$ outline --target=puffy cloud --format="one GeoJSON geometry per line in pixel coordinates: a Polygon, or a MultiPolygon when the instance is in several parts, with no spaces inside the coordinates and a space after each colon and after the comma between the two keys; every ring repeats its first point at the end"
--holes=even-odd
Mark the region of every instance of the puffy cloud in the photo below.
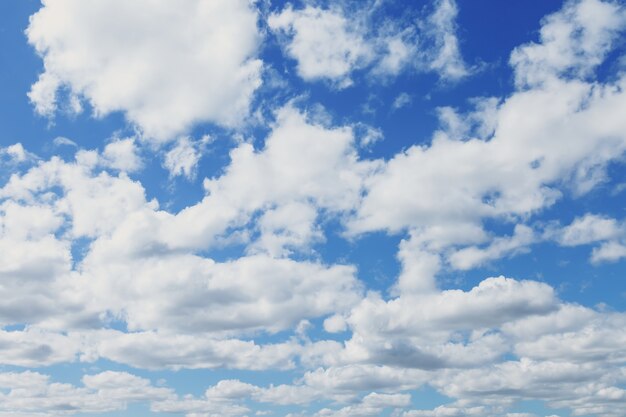
{"type": "Polygon", "coordinates": [[[593,249],[590,259],[592,263],[611,262],[617,261],[626,256],[626,227],[623,222],[606,216],[597,215],[588,213],[581,217],[574,219],[571,224],[559,229],[551,228],[547,232],[548,237],[554,238],[560,245],[567,246],[576,246],[597,243],[601,244],[593,249]]]}
{"type": "Polygon", "coordinates": [[[622,328],[626,319],[625,314],[613,313],[600,313],[585,308],[566,305],[550,315],[534,318],[527,318],[511,325],[506,330],[521,340],[515,346],[516,353],[520,356],[537,360],[559,361],[583,364],[588,363],[595,363],[601,367],[621,366],[626,359],[626,350],[622,347],[626,333],[622,328]],[[523,330],[532,325],[532,336],[523,330]]]}
{"type": "MultiPolygon", "coordinates": [[[[434,278],[446,261],[452,268],[469,269],[490,260],[517,253],[539,238],[520,224],[511,238],[490,235],[483,229],[486,218],[517,223],[550,206],[566,193],[578,198],[604,180],[607,165],[626,151],[623,119],[617,112],[626,98],[623,93],[626,78],[619,76],[605,84],[587,80],[585,66],[594,62],[576,58],[578,45],[582,44],[601,61],[611,46],[611,41],[626,28],[622,8],[613,3],[588,1],[568,2],[564,8],[545,20],[544,28],[552,34],[541,42],[516,49],[511,62],[516,75],[524,73],[529,69],[519,61],[520,51],[551,50],[547,56],[564,54],[568,57],[564,69],[577,67],[580,71],[568,71],[569,77],[556,78],[552,67],[543,65],[544,54],[527,53],[523,61],[534,66],[537,74],[544,72],[544,81],[521,86],[506,99],[479,99],[474,101],[475,110],[462,115],[449,108],[440,108],[442,129],[434,134],[430,144],[413,146],[397,154],[364,180],[365,193],[354,215],[346,220],[348,234],[353,235],[379,230],[391,233],[409,233],[409,238],[403,240],[398,255],[403,267],[395,290],[402,292],[431,291],[435,286],[434,278]],[[597,22],[582,16],[584,10],[595,13],[604,20],[597,22]],[[557,21],[565,30],[549,29],[557,21]]],[[[621,258],[623,251],[620,242],[606,243],[605,249],[597,248],[594,262],[621,258]]]]}
{"type": "Polygon", "coordinates": [[[506,321],[500,328],[501,334],[507,338],[518,360],[498,361],[486,366],[476,366],[471,369],[447,369],[433,374],[430,384],[443,394],[456,399],[456,403],[431,410],[415,410],[407,412],[406,416],[451,416],[480,415],[509,416],[505,410],[516,401],[533,399],[546,402],[550,407],[572,409],[574,415],[616,416],[623,412],[621,403],[616,403],[623,395],[619,387],[624,381],[623,321],[624,313],[602,313],[580,306],[562,303],[556,310],[544,314],[522,315],[506,321]]]}
{"type": "Polygon", "coordinates": [[[392,107],[393,110],[397,110],[407,106],[411,104],[412,100],[412,98],[408,93],[404,92],[400,94],[393,100],[392,107]]]}
{"type": "MultiPolygon", "coordinates": [[[[0,364],[25,367],[36,367],[45,366],[62,363],[74,362],[82,348],[82,341],[79,335],[65,335],[43,331],[39,329],[32,328],[28,328],[22,331],[17,330],[13,331],[8,331],[0,330],[0,364]]],[[[17,320],[34,320],[34,317],[21,317],[17,320]]]]}
{"type": "Polygon", "coordinates": [[[513,51],[510,61],[515,69],[516,83],[522,87],[537,87],[561,77],[586,77],[592,75],[592,70],[602,62],[626,24],[626,9],[617,2],[594,0],[584,0],[580,1],[568,1],[561,10],[545,18],[540,31],[540,42],[520,46],[513,51]]]}
{"type": "MultiPolygon", "coordinates": [[[[172,247],[205,247],[215,244],[215,240],[230,227],[242,227],[250,221],[253,214],[270,210],[274,213],[264,217],[265,231],[280,226],[282,236],[273,242],[276,253],[283,252],[281,245],[295,244],[306,247],[310,239],[316,239],[315,227],[305,225],[314,218],[310,209],[306,209],[297,216],[305,222],[277,218],[280,214],[289,215],[295,207],[305,208],[303,204],[313,204],[316,209],[337,213],[353,209],[357,204],[363,185],[363,178],[379,165],[379,161],[359,161],[354,144],[354,131],[349,127],[328,127],[310,120],[309,116],[289,105],[277,111],[276,121],[262,149],[256,151],[250,143],[244,143],[232,150],[230,154],[231,161],[222,175],[205,181],[204,185],[208,195],[201,201],[184,209],[171,221],[163,222],[157,219],[157,234],[156,238],[153,223],[144,227],[140,224],[127,225],[136,230],[135,235],[144,233],[157,239],[161,245],[172,247]],[[296,228],[292,231],[284,228],[292,225],[296,228]]],[[[258,243],[262,246],[270,243],[266,241],[258,243]]]]}
{"type": "Polygon", "coordinates": [[[444,80],[457,80],[468,75],[470,71],[467,67],[461,55],[459,45],[459,41],[456,34],[456,20],[458,13],[458,8],[455,0],[438,0],[434,1],[435,9],[433,13],[428,19],[426,23],[426,33],[434,44],[431,50],[427,51],[426,56],[431,55],[429,61],[428,65],[430,69],[436,71],[444,80]]]}
{"type": "Polygon", "coordinates": [[[292,250],[289,248],[305,249],[313,242],[322,240],[323,236],[321,231],[315,224],[317,216],[317,209],[309,204],[297,202],[283,204],[275,209],[267,210],[260,218],[257,223],[260,232],[260,236],[250,248],[252,252],[266,252],[273,256],[283,256],[289,254],[292,250]]]}
{"type": "Polygon", "coordinates": [[[460,54],[456,29],[457,6],[455,0],[436,0],[433,5],[432,15],[417,20],[417,24],[411,21],[400,22],[379,21],[377,14],[380,4],[374,1],[355,3],[343,2],[328,8],[310,5],[297,10],[290,5],[268,17],[269,28],[279,35],[279,40],[286,54],[297,61],[298,76],[307,81],[326,80],[338,88],[345,88],[353,83],[352,74],[359,70],[367,70],[374,79],[396,76],[405,70],[437,72],[442,79],[456,80],[470,74],[460,54]]]}
{"type": "Polygon", "coordinates": [[[591,214],[586,214],[585,216],[574,219],[572,223],[561,230],[558,237],[558,242],[564,246],[573,246],[594,243],[598,241],[609,240],[617,237],[624,233],[623,228],[616,220],[602,216],[591,214]]]}
{"type": "Polygon", "coordinates": [[[164,399],[172,396],[172,391],[167,388],[160,388],[152,386],[150,381],[124,372],[116,372],[108,371],[94,375],[87,375],[83,377],[83,387],[78,387],[70,384],[51,382],[49,376],[28,371],[19,373],[0,373],[0,386],[4,389],[0,396],[0,411],[9,415],[29,415],[36,416],[70,415],[86,413],[100,413],[125,410],[130,403],[164,399]]]}
{"type": "MultiPolygon", "coordinates": [[[[15,276],[15,284],[27,289],[16,274],[32,276],[33,289],[21,292],[11,286],[11,296],[7,295],[7,318],[9,323],[37,322],[48,327],[67,326],[72,314],[85,322],[98,323],[105,313],[124,320],[132,330],[176,329],[182,332],[247,332],[260,330],[274,332],[290,329],[303,319],[324,316],[347,310],[359,300],[361,290],[354,267],[281,259],[259,254],[220,263],[184,251],[160,231],[185,232],[177,227],[187,214],[184,210],[176,216],[159,210],[156,201],[147,202],[142,186],[121,173],[116,176],[98,170],[98,162],[103,156],[94,151],[77,151],[77,162],[67,163],[54,158],[12,178],[0,192],[7,199],[2,231],[13,236],[5,245],[13,254],[2,269],[15,276]],[[70,253],[72,241],[79,238],[90,239],[89,246],[73,271],[70,253]],[[32,298],[27,310],[15,308],[24,298],[32,298]],[[40,223],[28,224],[28,218],[36,213],[40,223]],[[145,226],[147,233],[134,233],[137,229],[145,226]],[[64,232],[61,237],[54,236],[63,226],[64,232]],[[22,310],[30,312],[28,316],[19,316],[22,310]],[[19,208],[13,200],[25,202],[19,208]],[[47,276],[46,286],[40,281],[47,276]]],[[[233,219],[252,213],[278,198],[284,200],[298,188],[303,194],[303,200],[313,195],[330,206],[341,205],[340,197],[352,204],[345,191],[358,194],[358,176],[346,169],[345,190],[337,190],[312,180],[327,175],[326,183],[336,185],[336,178],[324,171],[325,166],[338,167],[345,161],[355,163],[351,132],[346,129],[331,130],[307,124],[299,113],[289,113],[291,126],[278,128],[268,142],[266,151],[252,156],[252,164],[231,164],[231,170],[210,184],[218,204],[232,204],[233,219]],[[320,167],[308,161],[310,173],[299,173],[304,178],[310,178],[310,190],[284,172],[296,172],[306,164],[287,166],[283,163],[292,150],[292,133],[303,133],[304,137],[296,137],[304,145],[314,137],[308,157],[319,155],[320,167]],[[231,198],[247,180],[250,167],[276,176],[258,177],[258,201],[250,201],[242,195],[231,198]]],[[[280,255],[281,247],[304,246],[317,235],[311,228],[317,211],[303,203],[292,202],[266,212],[259,223],[262,234],[257,247],[280,255]],[[304,213],[302,220],[292,214],[304,213]]],[[[215,206],[202,203],[190,209],[214,210],[215,206]]],[[[184,241],[182,248],[195,249],[204,246],[184,241]]],[[[187,223],[190,233],[197,224],[187,223]]]]}
{"type": "Polygon", "coordinates": [[[446,405],[437,407],[432,410],[411,410],[403,413],[401,417],[462,417],[481,416],[485,416],[487,412],[486,408],[482,406],[474,407],[459,407],[446,405]]]}
{"type": "Polygon", "coordinates": [[[0,162],[20,163],[35,159],[35,155],[32,154],[26,151],[21,143],[16,143],[5,147],[0,147],[0,162]]]}
{"type": "Polygon", "coordinates": [[[147,369],[201,369],[224,368],[260,370],[273,369],[288,369],[294,366],[293,358],[302,350],[297,343],[291,342],[276,344],[259,345],[252,341],[219,338],[217,334],[183,334],[172,332],[139,332],[127,333],[109,330],[97,331],[88,337],[88,344],[85,359],[105,358],[116,362],[147,369]]]}
{"type": "Polygon", "coordinates": [[[608,262],[614,262],[626,257],[626,245],[618,242],[613,241],[604,243],[599,247],[594,249],[592,253],[591,260],[593,263],[608,262]]]}
{"type": "Polygon", "coordinates": [[[334,82],[340,87],[345,87],[351,85],[350,73],[355,70],[368,64],[373,58],[373,51],[364,36],[363,28],[359,28],[357,23],[344,16],[341,9],[326,10],[316,7],[308,6],[301,10],[295,10],[289,5],[279,13],[271,15],[267,21],[272,30],[282,32],[290,38],[286,46],[287,54],[298,61],[298,74],[305,80],[327,79],[334,82]]]}
{"type": "Polygon", "coordinates": [[[103,165],[120,171],[133,172],[142,168],[142,161],[138,154],[138,150],[136,146],[134,138],[125,138],[123,139],[117,139],[106,145],[102,153],[103,165]]]}
{"type": "Polygon", "coordinates": [[[216,402],[203,399],[184,399],[182,400],[170,400],[157,402],[151,405],[151,410],[156,412],[171,413],[185,413],[186,416],[193,417],[212,417],[225,416],[229,417],[246,415],[251,411],[248,407],[236,404],[216,402]]]}
{"type": "Polygon", "coordinates": [[[305,318],[322,316],[347,309],[359,299],[359,285],[354,276],[354,267],[337,265],[328,267],[321,264],[257,256],[243,257],[230,262],[217,263],[212,260],[190,255],[163,254],[137,259],[99,257],[95,252],[88,255],[83,266],[84,280],[82,284],[101,311],[110,311],[116,316],[123,317],[131,330],[174,329],[184,332],[238,332],[256,330],[275,332],[290,328],[305,318]]]}
{"type": "Polygon", "coordinates": [[[3,301],[0,311],[0,323],[4,325],[16,323],[26,323],[42,319],[54,312],[59,312],[62,307],[56,301],[55,292],[63,289],[58,280],[71,270],[70,246],[67,242],[57,239],[53,234],[63,221],[59,213],[54,209],[44,205],[24,205],[11,200],[0,201],[0,251],[3,255],[0,259],[0,277],[2,281],[0,291],[3,301]]]}
{"type": "Polygon", "coordinates": [[[257,22],[257,13],[247,0],[229,1],[186,0],[183,4],[113,1],[84,2],[73,0],[46,0],[39,11],[32,16],[26,33],[30,42],[44,61],[44,71],[31,89],[29,96],[37,112],[44,115],[52,115],[58,107],[59,89],[65,88],[90,103],[97,117],[116,111],[124,112],[128,120],[139,127],[147,137],[164,141],[186,131],[197,122],[213,122],[228,126],[238,125],[247,112],[254,92],[260,85],[261,61],[255,58],[260,38],[257,22]]]}
{"type": "Polygon", "coordinates": [[[614,157],[623,153],[626,146],[622,133],[621,120],[615,112],[624,98],[620,88],[593,86],[576,82],[565,83],[558,81],[549,88],[516,93],[499,107],[497,127],[494,136],[489,140],[451,138],[442,133],[436,135],[429,147],[414,146],[390,160],[381,171],[367,180],[367,193],[355,219],[348,224],[353,233],[381,229],[393,232],[410,227],[427,232],[432,227],[456,229],[486,217],[530,214],[553,203],[562,193],[552,184],[565,178],[572,178],[572,187],[581,191],[594,185],[598,179],[593,174],[614,157]],[[583,111],[575,108],[584,102],[588,105],[583,111]],[[525,122],[519,122],[518,114],[525,114],[525,122]]]}
{"type": "Polygon", "coordinates": [[[497,326],[510,320],[528,315],[544,313],[557,307],[553,289],[549,285],[533,281],[519,281],[503,277],[486,279],[469,291],[447,290],[430,295],[402,296],[386,302],[376,296],[370,296],[354,309],[348,321],[355,329],[364,334],[370,332],[393,333],[409,331],[417,335],[421,330],[466,329],[497,326]]]}
{"type": "MultiPolygon", "coordinates": [[[[623,415],[626,347],[624,315],[563,303],[548,284],[501,277],[488,278],[468,289],[438,289],[436,277],[441,268],[468,269],[516,253],[540,238],[531,226],[533,215],[551,205],[566,192],[579,197],[603,180],[604,167],[626,151],[624,107],[626,79],[619,75],[607,83],[593,82],[577,55],[600,59],[621,27],[608,13],[620,18],[622,10],[617,4],[582,0],[545,20],[542,42],[519,48],[511,61],[516,75],[529,68],[536,73],[506,99],[476,99],[474,111],[462,114],[451,108],[439,109],[442,127],[430,144],[412,147],[385,160],[358,157],[358,125],[338,127],[288,105],[278,110],[262,147],[240,142],[230,153],[230,162],[218,176],[204,180],[206,196],[176,213],[160,209],[157,201],[148,201],[144,186],[126,175],[141,165],[133,139],[114,140],[101,151],[77,150],[75,161],[67,162],[55,157],[14,174],[0,190],[0,254],[3,306],[0,312],[0,363],[16,366],[44,366],[62,362],[106,360],[148,370],[210,369],[293,370],[294,382],[263,387],[241,380],[223,380],[208,388],[203,396],[176,395],[132,374],[109,372],[84,377],[82,387],[53,383],[40,373],[0,374],[0,415],[112,412],[134,402],[150,402],[152,411],[204,416],[251,415],[252,403],[306,406],[319,416],[374,415],[410,406],[410,391],[428,384],[455,402],[430,410],[408,410],[405,417],[483,415],[522,417],[508,412],[516,401],[532,399],[577,413],[611,417],[623,415]],[[342,238],[357,240],[364,233],[381,230],[402,236],[397,256],[402,268],[390,294],[365,293],[354,265],[325,263],[313,250],[325,237],[324,222],[338,220],[347,229],[342,238]],[[492,221],[509,223],[514,232],[504,237],[484,226],[492,221]],[[230,260],[211,259],[214,248],[229,250],[230,260]],[[323,321],[324,331],[337,333],[331,341],[317,326],[323,321]],[[554,50],[568,56],[552,62],[554,50]],[[600,17],[600,23],[586,17],[586,12],[600,17]],[[538,75],[546,58],[545,75],[538,75]]],[[[566,245],[599,243],[591,259],[615,259],[623,255],[622,222],[589,213],[561,230],[550,230],[544,235],[566,245]]],[[[36,105],[56,107],[40,89],[63,86],[91,101],[98,111],[96,80],[83,85],[52,76],[58,44],[43,52],[47,70],[30,95],[36,105]]],[[[202,145],[183,137],[169,147],[164,164],[172,175],[193,176],[202,145]]],[[[289,7],[270,19],[286,19],[296,41],[296,19],[338,14],[341,29],[351,36],[351,16],[343,10],[308,7],[299,11],[289,7]]],[[[437,70],[449,78],[461,75],[457,39],[441,38],[437,70]]],[[[455,3],[439,0],[429,24],[448,32],[454,30],[455,3]]],[[[216,4],[233,11],[244,11],[256,33],[255,14],[248,3],[216,4]]],[[[30,38],[47,13],[65,3],[48,1],[31,23],[30,38]]],[[[332,80],[346,82],[360,65],[356,60],[332,80]]],[[[176,133],[195,121],[179,117],[176,133]]],[[[373,58],[361,68],[373,70],[381,58],[373,58]]],[[[141,125],[130,108],[123,108],[130,120],[141,125]]],[[[18,161],[26,151],[17,146],[12,151],[18,161]]],[[[141,30],[135,42],[147,42],[141,30]]],[[[75,5],[82,12],[96,6],[75,5]]],[[[397,62],[405,62],[399,45],[397,62]]]]}
{"type": "Polygon", "coordinates": [[[364,397],[360,403],[342,408],[338,410],[333,410],[326,408],[319,411],[314,415],[317,417],[349,417],[353,416],[358,417],[379,416],[386,408],[399,408],[406,407],[410,402],[410,395],[406,394],[381,394],[373,392],[364,397]]]}
{"type": "Polygon", "coordinates": [[[199,143],[195,143],[188,137],[182,137],[177,140],[176,143],[165,155],[163,166],[169,171],[170,177],[173,177],[183,175],[189,179],[195,178],[196,168],[201,156],[201,145],[206,144],[210,138],[206,135],[199,143]]]}
{"type": "Polygon", "coordinates": [[[387,301],[372,293],[353,309],[348,316],[347,321],[353,334],[342,350],[337,350],[331,359],[324,359],[327,365],[346,363],[369,363],[429,370],[451,367],[470,367],[494,361],[510,349],[508,340],[500,334],[499,329],[507,323],[531,316],[548,314],[559,306],[552,288],[545,284],[531,281],[519,281],[500,277],[485,280],[469,291],[449,290],[418,295],[408,293],[387,301]]]}
{"type": "Polygon", "coordinates": [[[581,365],[563,362],[552,362],[548,361],[536,362],[525,358],[518,361],[506,362],[485,368],[456,372],[441,376],[434,384],[439,387],[444,394],[463,399],[465,403],[489,403],[507,406],[522,399],[546,400],[549,406],[556,408],[571,408],[573,415],[586,415],[617,416],[623,413],[623,403],[616,402],[613,396],[621,396],[620,390],[611,385],[615,382],[615,373],[607,369],[599,369],[590,364],[581,365]]]}
{"type": "Polygon", "coordinates": [[[494,238],[487,248],[479,248],[475,246],[467,247],[453,253],[449,257],[449,261],[452,266],[457,269],[464,270],[470,269],[494,259],[499,259],[505,255],[518,253],[522,251],[528,251],[527,246],[535,242],[536,238],[534,232],[530,227],[519,224],[515,226],[514,234],[509,237],[502,237],[494,238]]]}
{"type": "Polygon", "coordinates": [[[337,399],[354,399],[357,393],[365,391],[376,391],[397,392],[421,386],[429,377],[427,373],[421,370],[380,365],[362,364],[350,364],[320,368],[305,373],[302,379],[304,385],[337,399]]]}
{"type": "Polygon", "coordinates": [[[220,381],[206,390],[203,396],[197,397],[189,395],[155,401],[151,404],[152,411],[185,413],[189,415],[240,415],[250,412],[250,401],[260,404],[285,405],[305,405],[326,398],[331,398],[340,403],[349,403],[353,404],[338,410],[324,409],[317,412],[314,416],[379,415],[385,408],[404,408],[410,403],[410,395],[405,393],[376,392],[370,387],[379,386],[393,386],[396,381],[405,380],[406,387],[415,386],[416,372],[390,368],[360,367],[351,366],[352,369],[333,369],[331,374],[321,370],[306,374],[302,382],[296,385],[271,385],[264,387],[233,379],[220,381]],[[373,380],[382,379],[378,382],[373,380]]]}

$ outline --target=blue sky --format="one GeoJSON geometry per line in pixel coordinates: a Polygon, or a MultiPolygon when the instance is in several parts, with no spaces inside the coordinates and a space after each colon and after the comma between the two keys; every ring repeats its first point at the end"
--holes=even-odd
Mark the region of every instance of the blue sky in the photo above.
{"type": "Polygon", "coordinates": [[[471,0],[260,1],[236,0],[135,1],[13,0],[0,5],[0,417],[98,416],[483,417],[620,417],[626,414],[626,286],[624,282],[626,255],[626,117],[626,4],[616,0],[523,1],[471,0]]]}

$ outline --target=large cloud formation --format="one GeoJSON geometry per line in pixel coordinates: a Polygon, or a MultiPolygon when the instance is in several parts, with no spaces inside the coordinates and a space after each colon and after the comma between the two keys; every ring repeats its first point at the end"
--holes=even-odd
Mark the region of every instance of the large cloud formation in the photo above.
{"type": "MultiPolygon", "coordinates": [[[[37,158],[18,144],[0,149],[1,161],[15,171],[0,189],[0,324],[0,364],[27,368],[104,359],[139,369],[142,376],[120,371],[89,372],[77,383],[59,383],[43,373],[26,370],[0,373],[0,416],[50,416],[121,411],[132,403],[148,404],[153,413],[181,413],[190,417],[262,415],[272,407],[302,410],[290,416],[377,416],[392,410],[399,416],[534,416],[510,411],[520,402],[537,401],[575,415],[618,417],[626,414],[626,313],[568,303],[550,283],[493,274],[464,289],[445,288],[437,279],[442,270],[453,274],[526,250],[543,240],[567,247],[592,244],[591,262],[614,261],[626,256],[625,221],[596,213],[583,213],[568,224],[533,221],[563,197],[582,198],[608,177],[607,165],[621,159],[626,151],[626,76],[622,71],[606,81],[594,76],[626,29],[626,8],[615,1],[573,0],[542,21],[539,40],[514,48],[510,60],[516,87],[508,96],[476,99],[470,112],[439,108],[440,124],[429,143],[411,146],[387,159],[363,156],[355,124],[335,124],[292,101],[276,107],[262,144],[241,140],[230,150],[228,166],[203,182],[203,196],[179,210],[167,210],[134,175],[144,167],[135,138],[118,138],[100,150],[77,149],[72,158],[37,158]],[[357,242],[369,233],[384,232],[397,239],[400,271],[388,293],[368,288],[363,271],[343,259],[329,262],[315,249],[330,237],[328,222],[337,223],[342,241],[357,242]],[[261,383],[231,378],[208,383],[205,393],[190,395],[150,380],[144,370],[218,369],[289,371],[296,375],[290,383],[261,383]],[[435,409],[415,409],[412,400],[425,389],[435,390],[450,400],[435,409]],[[498,222],[513,232],[507,234],[488,229],[486,222],[498,222]],[[231,251],[226,258],[214,254],[216,249],[231,251]]],[[[27,36],[44,60],[44,71],[29,95],[38,113],[55,112],[59,89],[91,104],[98,115],[120,110],[149,137],[160,140],[172,139],[201,120],[233,126],[240,122],[260,81],[258,13],[249,1],[96,2],[48,0],[31,20],[27,36]]],[[[361,14],[351,19],[344,9],[310,5],[300,9],[289,6],[268,15],[269,29],[284,33],[281,45],[305,81],[324,79],[346,88],[357,69],[394,68],[387,53],[367,46],[371,36],[409,42],[413,34],[372,34],[361,14]],[[333,38],[309,31],[311,26],[324,28],[333,38]]],[[[459,10],[453,1],[436,1],[422,28],[438,47],[428,55],[430,68],[451,79],[470,74],[460,57],[454,17],[459,10]]],[[[192,178],[198,158],[190,138],[180,137],[164,164],[192,178]],[[192,161],[177,166],[176,153],[192,161]]]]}
{"type": "Polygon", "coordinates": [[[75,110],[80,111],[80,100],[87,100],[98,117],[120,110],[150,138],[165,140],[184,132],[199,122],[213,122],[227,126],[240,125],[247,112],[254,92],[260,85],[262,62],[256,58],[261,36],[257,26],[258,14],[247,0],[224,1],[190,0],[175,3],[148,1],[108,1],[86,2],[78,0],[46,0],[39,11],[32,16],[27,32],[28,40],[44,60],[44,71],[31,89],[29,96],[37,112],[43,115],[53,115],[60,105],[73,105],[75,110]],[[67,90],[69,103],[60,103],[60,90],[67,90]]]}

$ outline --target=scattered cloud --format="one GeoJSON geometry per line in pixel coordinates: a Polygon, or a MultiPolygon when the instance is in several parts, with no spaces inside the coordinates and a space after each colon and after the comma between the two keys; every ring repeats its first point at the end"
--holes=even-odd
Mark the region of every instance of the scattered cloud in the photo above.
{"type": "Polygon", "coordinates": [[[343,13],[341,9],[327,10],[316,7],[308,6],[300,10],[295,10],[290,4],[278,14],[272,14],[267,21],[271,29],[282,33],[289,38],[286,45],[286,51],[289,56],[297,60],[297,65],[298,74],[305,80],[327,79],[337,84],[338,88],[345,88],[351,84],[350,74],[353,70],[366,66],[373,58],[373,51],[364,36],[363,29],[358,27],[358,23],[350,20],[343,13]]]}
{"type": "Polygon", "coordinates": [[[268,21],[270,29],[278,35],[279,41],[287,55],[296,61],[298,75],[306,81],[326,80],[339,90],[353,85],[352,75],[359,70],[368,71],[372,79],[386,79],[397,76],[404,71],[424,72],[433,71],[446,81],[458,80],[472,73],[461,56],[457,33],[456,20],[458,9],[455,0],[437,0],[430,15],[398,22],[378,21],[376,14],[379,8],[377,3],[372,1],[361,2],[356,6],[349,2],[340,2],[329,8],[310,4],[300,9],[294,8],[290,3],[281,11],[270,15],[268,21]]]}
{"type": "Polygon", "coordinates": [[[399,94],[395,99],[392,104],[392,109],[394,110],[398,110],[411,104],[412,100],[412,98],[408,93],[404,92],[404,93],[399,94]]]}
{"type": "Polygon", "coordinates": [[[247,113],[254,93],[261,83],[262,62],[256,57],[261,37],[257,24],[258,14],[247,0],[187,0],[184,5],[138,1],[130,3],[121,0],[88,2],[73,0],[44,1],[42,8],[32,16],[26,33],[30,42],[44,61],[44,70],[28,94],[38,114],[52,117],[59,106],[59,90],[68,89],[72,95],[88,102],[97,118],[113,112],[123,112],[128,120],[141,129],[145,137],[159,141],[171,140],[187,131],[195,124],[207,121],[230,127],[241,124],[247,113]]]}

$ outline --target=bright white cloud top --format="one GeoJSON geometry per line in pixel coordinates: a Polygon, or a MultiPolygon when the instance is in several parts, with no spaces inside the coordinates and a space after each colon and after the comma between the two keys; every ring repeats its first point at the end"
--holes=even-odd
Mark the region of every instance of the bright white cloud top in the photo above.
{"type": "Polygon", "coordinates": [[[41,66],[23,63],[30,88],[16,90],[30,113],[0,107],[16,125],[42,125],[23,141],[3,135],[0,156],[0,416],[32,417],[130,415],[232,416],[561,417],[578,416],[621,417],[626,415],[626,217],[624,213],[626,136],[626,5],[613,0],[568,0],[550,8],[529,0],[529,16],[538,15],[498,61],[470,51],[487,42],[475,29],[472,1],[437,0],[418,5],[397,0],[284,3],[240,0],[131,1],[46,0],[21,14],[29,17],[22,46],[41,66]]]}
{"type": "Polygon", "coordinates": [[[95,116],[102,116],[114,111],[121,111],[150,138],[165,140],[188,129],[196,122],[209,121],[230,126],[238,124],[248,109],[254,90],[259,87],[262,62],[255,58],[261,37],[257,25],[258,14],[246,0],[205,1],[193,0],[175,4],[167,2],[137,1],[94,2],[46,0],[41,10],[31,17],[27,33],[28,39],[44,60],[44,72],[30,90],[29,96],[37,112],[44,115],[53,115],[59,106],[58,92],[62,87],[69,90],[69,101],[76,103],[86,99],[92,107],[95,116]]]}

